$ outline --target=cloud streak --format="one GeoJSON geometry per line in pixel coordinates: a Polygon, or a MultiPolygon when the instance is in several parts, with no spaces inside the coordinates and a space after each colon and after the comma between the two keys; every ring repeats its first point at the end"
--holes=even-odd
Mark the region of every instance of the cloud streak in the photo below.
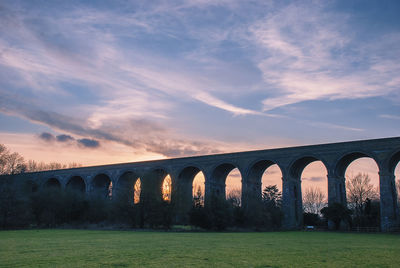
{"type": "Polygon", "coordinates": [[[324,177],[311,177],[309,178],[303,178],[301,179],[305,181],[316,182],[321,182],[327,179],[323,178],[324,177]]]}
{"type": "Polygon", "coordinates": [[[47,132],[44,132],[40,134],[39,137],[41,139],[44,141],[48,142],[52,142],[56,139],[55,138],[52,134],[47,132]]]}
{"type": "Polygon", "coordinates": [[[398,120],[400,120],[400,116],[395,115],[383,114],[381,115],[379,115],[379,117],[387,119],[398,120]]]}
{"type": "Polygon", "coordinates": [[[78,139],[66,134],[55,136],[50,133],[41,133],[40,138],[48,142],[55,141],[61,141],[73,139],[80,145],[91,148],[97,148],[100,143],[96,139],[120,143],[132,147],[136,151],[140,151],[156,153],[169,157],[173,157],[204,154],[212,154],[222,152],[227,147],[223,143],[194,141],[178,137],[168,129],[154,122],[143,119],[130,119],[124,118],[117,120],[114,118],[108,121],[103,120],[101,126],[95,127],[91,127],[89,122],[72,116],[68,116],[53,112],[44,111],[28,102],[24,102],[22,97],[17,101],[13,98],[7,99],[7,95],[0,92],[0,111],[6,112],[10,114],[22,116],[32,121],[47,125],[54,129],[61,131],[66,131],[81,136],[90,136],[90,139],[86,138],[78,139]]]}
{"type": "Polygon", "coordinates": [[[67,142],[76,140],[72,137],[72,136],[64,134],[60,134],[62,135],[57,135],[56,138],[57,141],[60,142],[67,142]]]}
{"type": "Polygon", "coordinates": [[[308,100],[329,99],[327,100],[364,98],[385,95],[398,89],[400,84],[393,72],[400,72],[400,65],[397,60],[380,52],[393,48],[400,53],[399,47],[395,45],[400,39],[400,34],[393,34],[382,37],[384,41],[357,44],[358,50],[354,50],[355,37],[349,27],[348,18],[344,14],[326,12],[323,5],[301,5],[294,3],[272,15],[270,15],[251,26],[250,31],[254,40],[258,45],[265,56],[262,60],[258,60],[258,66],[263,74],[264,82],[276,88],[276,96],[263,99],[264,111],[308,100]]]}
{"type": "Polygon", "coordinates": [[[100,142],[96,140],[92,139],[84,138],[80,139],[76,139],[73,137],[69,135],[65,134],[58,135],[56,136],[52,134],[47,132],[44,132],[39,135],[40,139],[48,144],[51,143],[56,142],[60,143],[64,145],[77,145],[82,148],[99,148],[100,146],[100,142]]]}
{"type": "Polygon", "coordinates": [[[100,147],[100,145],[99,141],[91,139],[83,138],[85,139],[78,139],[77,141],[79,145],[84,147],[87,148],[96,148],[100,147]]]}

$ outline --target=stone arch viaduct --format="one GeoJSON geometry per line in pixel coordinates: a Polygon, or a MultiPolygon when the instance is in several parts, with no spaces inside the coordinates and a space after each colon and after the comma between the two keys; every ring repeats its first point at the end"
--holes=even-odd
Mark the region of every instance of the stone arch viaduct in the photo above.
{"type": "Polygon", "coordinates": [[[309,163],[319,160],[325,165],[327,171],[328,191],[328,204],[336,202],[346,204],[345,171],[351,162],[362,157],[370,157],[376,162],[379,172],[381,231],[387,231],[399,224],[399,215],[394,171],[400,159],[400,137],[388,138],[294,147],[221,154],[150,161],[108,165],[87,167],[13,175],[13,183],[19,187],[28,183],[32,186],[32,190],[50,185],[58,185],[62,188],[73,188],[89,194],[94,189],[102,189],[106,192],[110,180],[113,186],[113,196],[118,194],[119,189],[131,187],[138,177],[141,182],[141,194],[147,194],[157,198],[161,198],[161,187],[164,177],[169,174],[172,180],[172,191],[171,198],[174,204],[177,222],[183,222],[192,204],[192,183],[195,176],[198,172],[202,171],[205,177],[205,205],[212,201],[211,195],[225,197],[225,181],[228,174],[233,168],[238,168],[242,177],[242,205],[245,211],[251,211],[254,203],[261,201],[261,178],[264,171],[273,164],[278,164],[282,174],[282,208],[284,215],[284,228],[289,229],[296,229],[301,227],[302,223],[301,173],[309,163]]]}

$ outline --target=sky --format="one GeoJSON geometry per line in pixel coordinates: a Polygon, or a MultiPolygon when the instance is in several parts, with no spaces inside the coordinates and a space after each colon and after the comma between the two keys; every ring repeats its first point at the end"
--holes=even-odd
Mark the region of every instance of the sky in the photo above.
{"type": "MultiPolygon", "coordinates": [[[[0,4],[0,142],[28,159],[66,163],[75,162],[85,165],[96,165],[227,152],[400,136],[400,1],[243,1],[211,0],[175,1],[34,1],[2,0],[0,4]]],[[[322,185],[327,182],[317,181],[318,168],[314,168],[304,182],[322,185]]],[[[366,170],[375,169],[367,162],[359,164],[366,170]]]]}

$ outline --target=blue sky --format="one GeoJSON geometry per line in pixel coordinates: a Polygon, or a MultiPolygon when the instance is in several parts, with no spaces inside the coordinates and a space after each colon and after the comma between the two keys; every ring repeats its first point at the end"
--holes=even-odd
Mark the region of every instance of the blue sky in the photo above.
{"type": "Polygon", "coordinates": [[[385,137],[400,136],[400,1],[228,1],[206,0],[184,1],[6,1],[0,2],[0,142],[30,158],[41,161],[76,162],[90,165],[192,155],[385,137]],[[57,139],[61,135],[68,135],[72,139],[57,139]]]}

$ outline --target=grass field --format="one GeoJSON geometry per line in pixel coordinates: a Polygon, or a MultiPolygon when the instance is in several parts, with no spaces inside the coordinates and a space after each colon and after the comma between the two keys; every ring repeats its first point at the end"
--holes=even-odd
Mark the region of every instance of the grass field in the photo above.
{"type": "Polygon", "coordinates": [[[25,230],[21,231],[0,231],[0,267],[194,267],[337,267],[400,267],[400,236],[387,234],[359,234],[337,233],[303,232],[249,233],[202,233],[111,231],[63,230],[25,230]]]}

